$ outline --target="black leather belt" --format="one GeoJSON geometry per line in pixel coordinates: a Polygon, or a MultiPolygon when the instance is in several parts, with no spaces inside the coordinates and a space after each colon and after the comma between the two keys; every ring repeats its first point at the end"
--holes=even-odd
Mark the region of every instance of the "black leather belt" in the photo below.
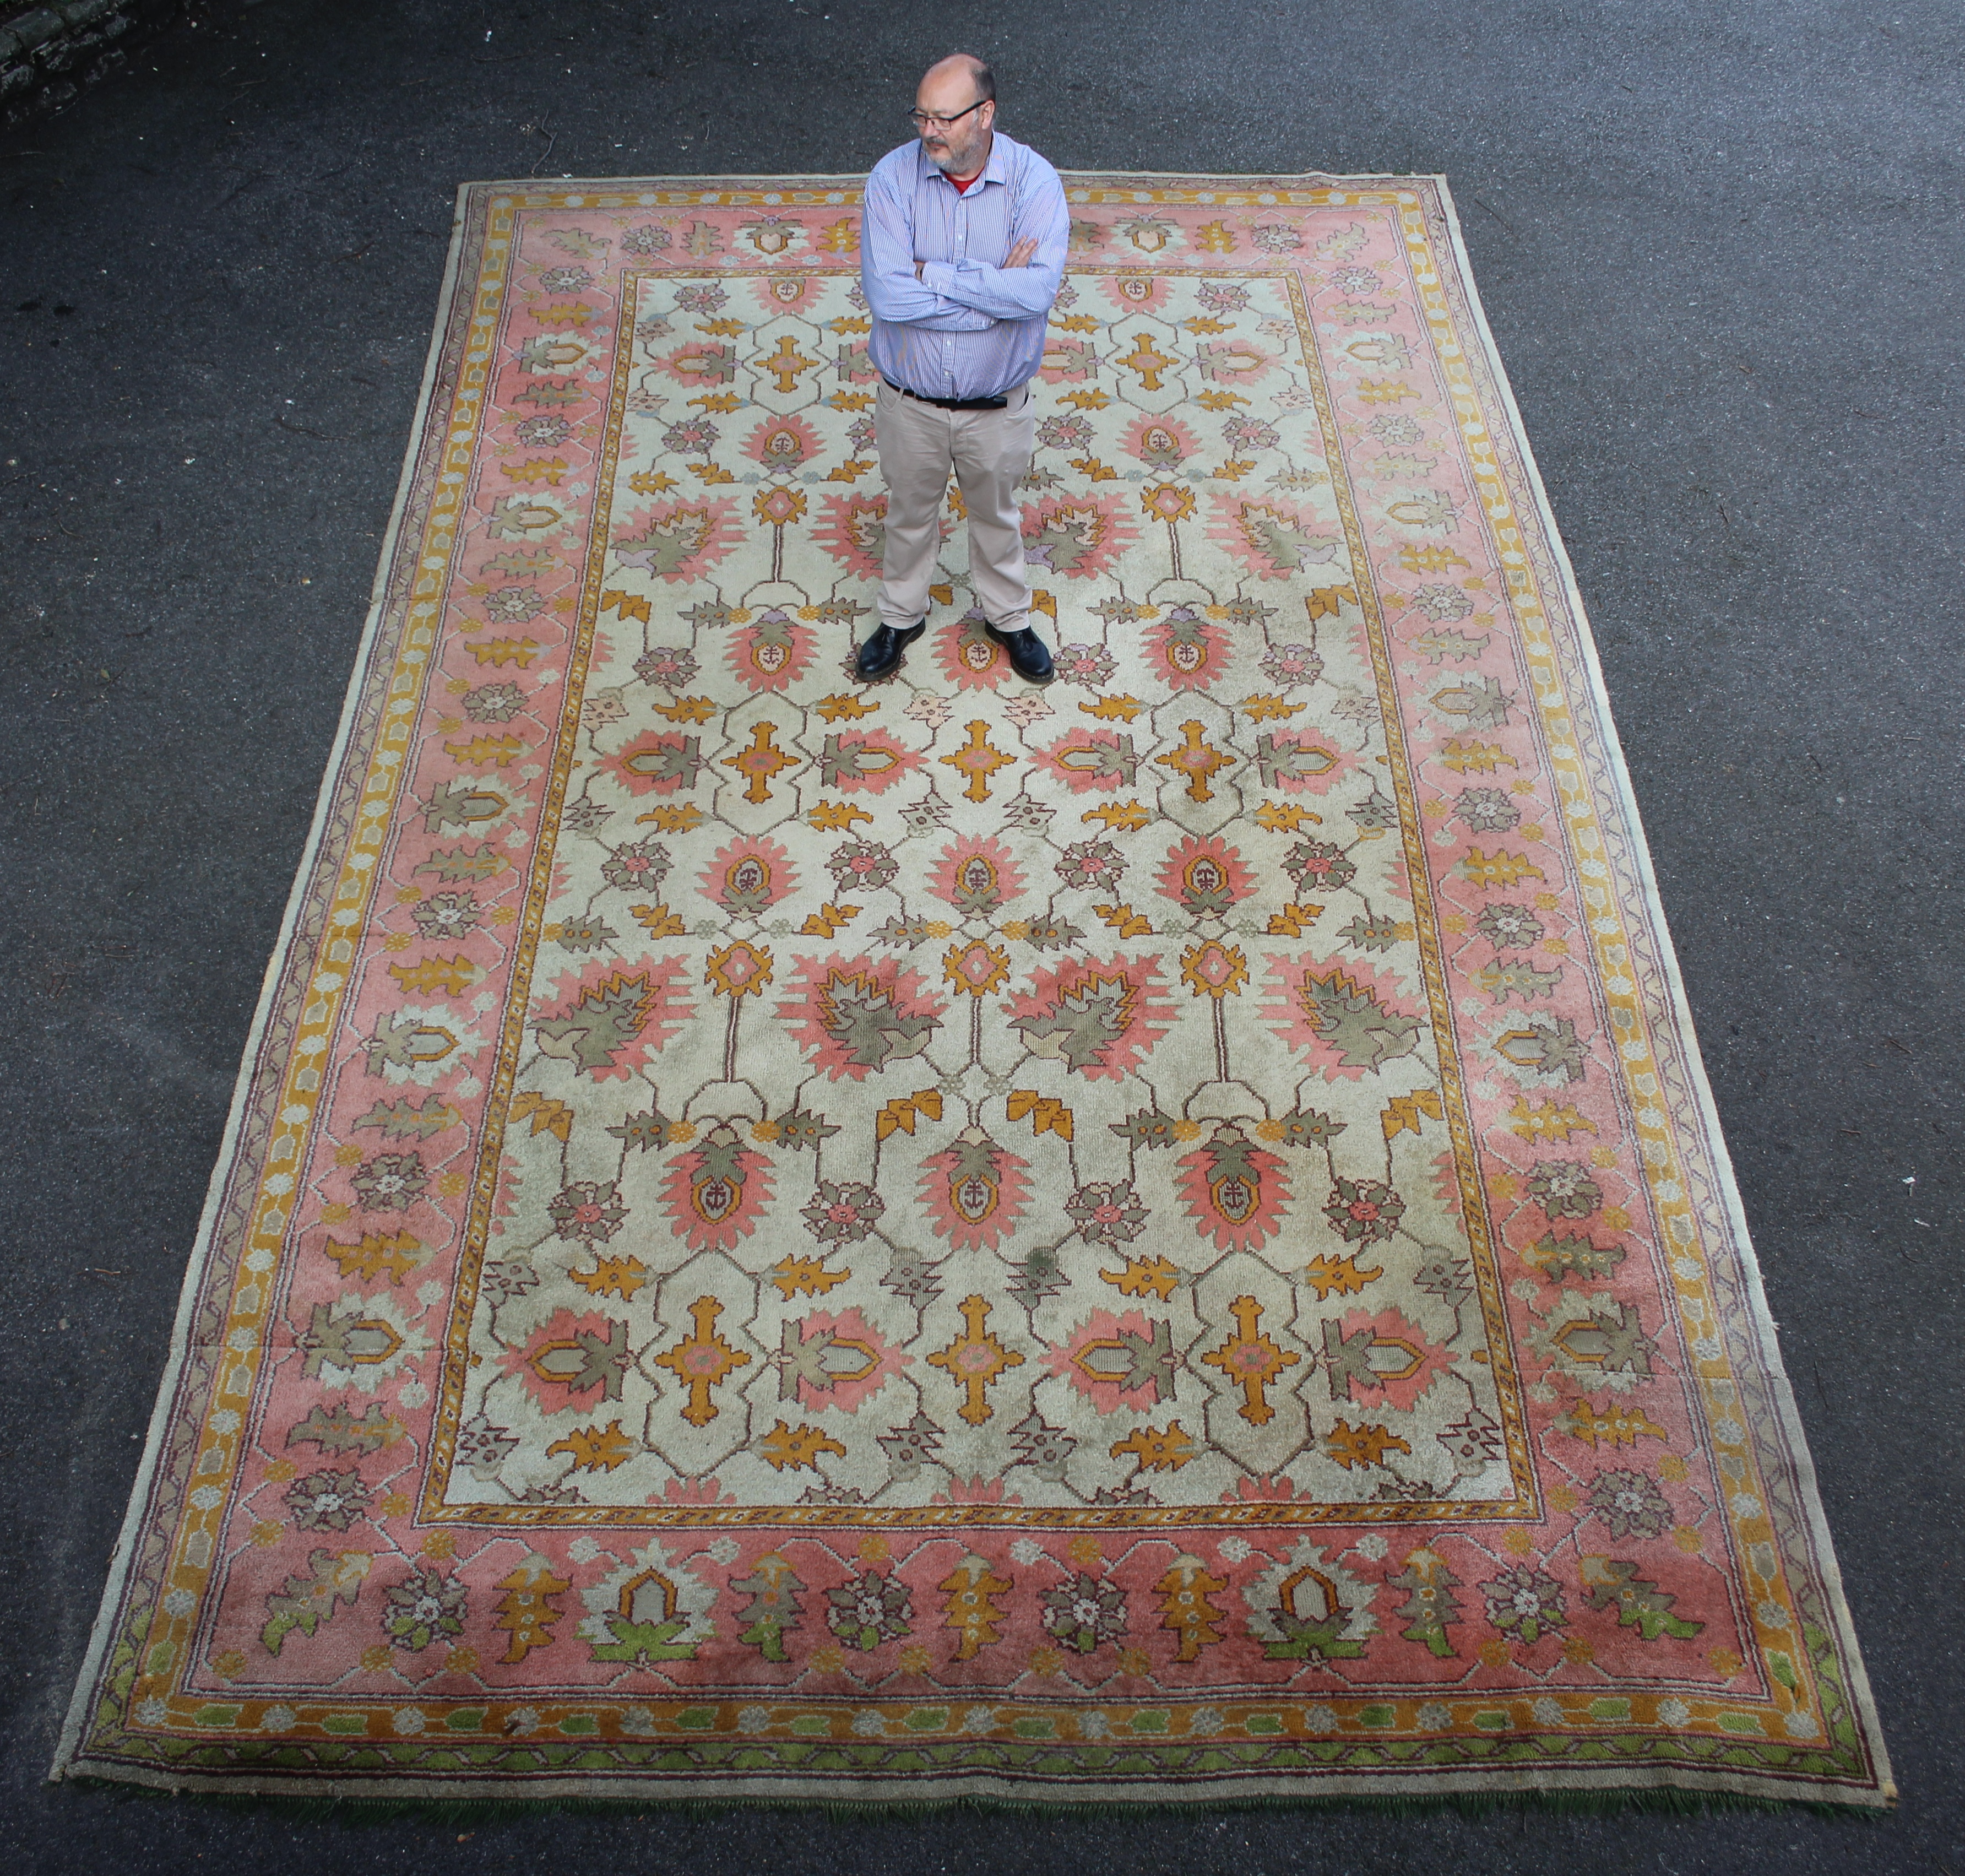
{"type": "Polygon", "coordinates": [[[903,397],[942,409],[954,410],[1001,410],[1007,407],[1008,399],[1002,396],[962,400],[940,398],[926,396],[895,384],[891,381],[883,380],[891,389],[903,397]]]}

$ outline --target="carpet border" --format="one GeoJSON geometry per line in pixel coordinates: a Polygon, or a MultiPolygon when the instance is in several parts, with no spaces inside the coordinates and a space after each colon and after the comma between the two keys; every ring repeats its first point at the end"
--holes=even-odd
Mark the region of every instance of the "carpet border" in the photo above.
{"type": "Polygon", "coordinates": [[[1763,1363],[1813,1549],[1812,1556],[1833,1614],[1840,1661],[1872,1755],[1882,1804],[1894,1803],[1896,1791],[1878,1713],[1844,1591],[1809,1446],[1778,1345],[1778,1327],[1770,1305],[1699,1039],[1587,611],[1512,386],[1488,323],[1446,177],[1434,177],[1468,301],[1495,385],[1520,442],[1523,468],[1577,626],[1574,648],[1587,677],[1590,700],[1604,734],[1603,753],[1617,790],[1617,805],[1631,838],[1629,858],[1643,894],[1676,1027],[1688,1044],[1684,1063],[1698,1106],[1705,1147],[1712,1157],[1715,1182],[1752,1311],[1755,1347],[1763,1363]]]}
{"type": "Polygon", "coordinates": [[[244,1042],[240,1065],[174,1316],[167,1356],[102,1595],[49,1774],[50,1782],[64,1779],[79,1755],[81,1736],[156,1482],[165,1440],[190,1353],[190,1324],[214,1255],[216,1228],[248,1101],[257,1076],[259,1051],[287,967],[301,913],[314,880],[381,632],[405,519],[417,489],[417,463],[451,324],[444,314],[452,310],[468,229],[472,184],[465,183],[455,193],[451,239],[439,288],[438,305],[399,477],[371,582],[370,599],[309,825],[244,1042]]]}
{"type": "Polygon", "coordinates": [[[259,1057],[322,855],[385,621],[406,520],[424,488],[419,473],[429,413],[456,325],[458,278],[483,198],[501,192],[619,192],[625,184],[700,190],[792,183],[858,188],[864,176],[824,172],[622,178],[532,178],[462,182],[456,191],[452,230],[423,375],[356,655],[309,828],[252,1019],[174,1318],[169,1353],[107,1579],[49,1775],[50,1780],[323,1806],[381,1804],[423,1812],[474,1804],[517,1810],[590,1804],[653,1808],[802,1808],[899,1815],[958,1807],[1066,1813],[1309,1807],[1327,1804],[1415,1810],[1526,1804],[1677,1810],[1796,1804],[1842,1815],[1880,1816],[1896,1802],[1896,1790],[1805,1437],[1704,1064],[1585,607],[1481,297],[1446,176],[1439,174],[1222,175],[1216,172],[1097,170],[1063,172],[1067,185],[1119,187],[1205,181],[1240,189],[1402,184],[1433,191],[1492,387],[1513,425],[1520,472],[1574,624],[1570,636],[1627,844],[1629,872],[1641,898],[1713,1178],[1754,1321],[1751,1347],[1762,1367],[1851,1704],[1877,1783],[1873,1790],[1806,1797],[1776,1779],[1684,1768],[1655,1778],[1633,1778],[1630,1771],[1543,1771],[1513,1782],[1489,1771],[1479,1785],[1441,1790],[1439,1773],[1274,1776],[1216,1791],[1211,1781],[1156,1781],[1150,1798],[1127,1785],[1091,1786],[1069,1797],[1029,1797],[1001,1774],[862,1783],[848,1798],[813,1791],[809,1781],[764,1781],[755,1791],[664,1791],[659,1772],[618,1778],[542,1775],[535,1788],[512,1779],[445,1778],[442,1797],[420,1779],[330,1779],[300,1788],[287,1775],[214,1776],[87,1758],[82,1744],[185,1384],[195,1313],[210,1274],[221,1212],[250,1099],[265,1069],[259,1057]]]}

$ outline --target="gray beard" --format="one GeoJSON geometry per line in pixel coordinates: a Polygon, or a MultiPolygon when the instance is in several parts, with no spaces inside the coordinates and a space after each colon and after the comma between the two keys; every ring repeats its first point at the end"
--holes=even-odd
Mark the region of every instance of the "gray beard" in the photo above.
{"type": "Polygon", "coordinates": [[[989,151],[986,148],[979,153],[972,150],[963,158],[958,158],[952,148],[939,155],[929,152],[931,161],[945,174],[953,175],[969,172],[971,163],[977,172],[987,163],[989,151]]]}

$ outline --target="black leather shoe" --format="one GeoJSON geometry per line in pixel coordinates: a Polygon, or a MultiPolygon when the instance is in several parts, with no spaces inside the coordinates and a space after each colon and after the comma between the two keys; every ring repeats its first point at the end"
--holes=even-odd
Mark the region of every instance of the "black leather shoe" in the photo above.
{"type": "Polygon", "coordinates": [[[909,627],[897,629],[883,623],[859,648],[855,660],[857,674],[863,681],[874,681],[889,675],[901,664],[905,648],[925,630],[925,619],[909,627]]]}
{"type": "Polygon", "coordinates": [[[1005,648],[1012,667],[1021,677],[1034,684],[1048,684],[1053,677],[1053,664],[1050,652],[1031,628],[1006,633],[986,625],[989,636],[1005,648]]]}

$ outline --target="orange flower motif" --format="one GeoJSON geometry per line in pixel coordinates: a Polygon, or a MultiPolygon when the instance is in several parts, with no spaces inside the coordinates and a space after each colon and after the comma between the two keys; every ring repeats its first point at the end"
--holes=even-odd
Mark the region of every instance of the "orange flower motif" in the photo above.
{"type": "Polygon", "coordinates": [[[739,940],[712,955],[707,961],[705,980],[719,993],[733,997],[757,994],[773,980],[773,960],[770,949],[739,940]]]}
{"type": "Polygon", "coordinates": [[[944,960],[944,979],[956,986],[959,990],[979,998],[999,989],[1008,977],[1009,964],[1005,953],[978,939],[963,947],[950,947],[944,960]]]}
{"type": "Polygon", "coordinates": [[[1191,518],[1195,508],[1193,491],[1177,484],[1166,482],[1147,485],[1140,493],[1141,506],[1147,513],[1170,525],[1191,518]]]}
{"type": "Polygon", "coordinates": [[[799,518],[806,511],[806,497],[802,491],[786,487],[775,486],[761,492],[753,500],[753,511],[757,520],[774,526],[783,526],[799,518]]]}
{"type": "Polygon", "coordinates": [[[1238,994],[1249,976],[1246,955],[1240,948],[1211,941],[1185,951],[1181,961],[1181,975],[1195,996],[1208,996],[1219,1000],[1231,994],[1238,994]]]}

